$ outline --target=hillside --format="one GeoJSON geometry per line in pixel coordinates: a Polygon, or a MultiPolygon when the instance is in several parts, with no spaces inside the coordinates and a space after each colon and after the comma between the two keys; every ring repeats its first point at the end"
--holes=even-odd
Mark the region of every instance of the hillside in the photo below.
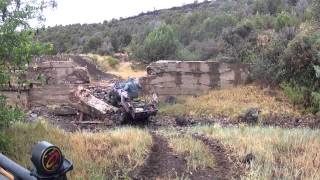
{"type": "Polygon", "coordinates": [[[130,58],[148,63],[154,61],[163,59],[200,60],[213,60],[231,62],[251,63],[252,80],[262,83],[268,86],[281,86],[294,104],[300,105],[309,112],[315,113],[319,111],[320,103],[319,83],[320,71],[320,61],[319,2],[315,0],[216,0],[190,4],[180,7],[143,13],[136,16],[97,24],[79,24],[51,27],[40,32],[39,39],[43,42],[53,43],[55,53],[91,53],[107,55],[112,55],[117,52],[127,52],[130,58]]]}
{"type": "Polygon", "coordinates": [[[41,32],[40,39],[41,41],[54,43],[55,52],[60,53],[70,52],[79,53],[89,53],[110,54],[114,52],[121,51],[130,44],[134,36],[137,36],[142,42],[148,34],[162,23],[167,23],[171,16],[178,16],[189,13],[193,13],[196,11],[200,11],[204,9],[213,8],[215,3],[207,2],[196,4],[190,4],[180,7],[175,7],[170,9],[160,10],[150,12],[142,13],[136,16],[126,18],[114,19],[110,21],[104,21],[103,23],[93,24],[75,24],[71,25],[50,27],[41,32]]]}
{"type": "MultiPolygon", "coordinates": [[[[154,30],[164,25],[169,26],[169,29],[173,31],[173,39],[177,42],[172,42],[172,47],[177,46],[174,51],[162,55],[163,58],[179,58],[187,60],[206,60],[212,58],[224,58],[229,60],[238,61],[250,62],[262,52],[258,51],[259,45],[257,40],[264,41],[270,41],[272,37],[279,38],[276,36],[290,36],[291,39],[298,31],[301,24],[311,18],[310,11],[311,0],[274,0],[276,1],[269,0],[265,1],[259,0],[243,0],[239,1],[231,0],[226,1],[221,0],[190,4],[180,7],[143,13],[136,16],[123,19],[109,21],[105,21],[101,24],[76,24],[72,25],[51,27],[43,31],[40,36],[40,41],[53,43],[57,53],[87,53],[110,54],[120,51],[128,51],[138,59],[157,60],[144,52],[139,51],[146,42],[147,37],[154,30]]],[[[267,42],[259,42],[264,45],[267,42]]]]}
{"type": "MultiPolygon", "coordinates": [[[[31,18],[44,18],[41,11],[47,7],[56,7],[55,0],[7,0],[0,3],[0,91],[0,179],[25,179],[37,172],[57,179],[69,164],[61,161],[65,158],[73,162],[73,170],[67,173],[68,179],[188,179],[192,180],[231,179],[319,179],[320,173],[320,0],[222,0],[208,1],[144,13],[135,16],[98,24],[58,26],[35,31],[27,25],[31,18]],[[128,83],[123,89],[121,81],[130,77],[138,77],[142,92],[140,98],[123,97],[131,91],[128,83]],[[32,147],[40,141],[47,141],[60,147],[62,152],[51,146],[41,151],[38,145],[29,157],[32,147]],[[18,163],[27,169],[12,165],[3,155],[18,163]],[[158,91],[158,87],[170,90],[165,93],[158,91]],[[46,56],[53,51],[56,56],[46,56]],[[181,61],[165,61],[176,58],[181,61]],[[59,171],[51,171],[53,166],[59,171]]],[[[72,4],[75,9],[79,4],[72,4]]]]}

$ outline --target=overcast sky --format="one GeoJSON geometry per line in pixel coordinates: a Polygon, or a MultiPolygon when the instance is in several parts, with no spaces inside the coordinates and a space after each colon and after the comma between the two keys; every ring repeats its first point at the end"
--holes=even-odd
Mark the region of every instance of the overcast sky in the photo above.
{"type": "MultiPolygon", "coordinates": [[[[127,17],[139,14],[139,13],[144,12],[151,11],[155,9],[160,9],[169,8],[175,6],[179,6],[190,3],[194,3],[194,0],[57,0],[58,6],[55,10],[46,10],[45,15],[46,19],[45,26],[63,25],[79,23],[97,23],[102,22],[105,20],[110,20],[113,18],[127,17]]],[[[203,0],[197,1],[202,2],[203,0]]]]}

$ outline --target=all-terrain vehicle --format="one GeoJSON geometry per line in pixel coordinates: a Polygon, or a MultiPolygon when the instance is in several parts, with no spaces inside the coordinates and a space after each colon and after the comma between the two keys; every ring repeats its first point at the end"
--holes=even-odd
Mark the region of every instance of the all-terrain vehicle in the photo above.
{"type": "Polygon", "coordinates": [[[149,103],[146,101],[138,98],[132,99],[127,96],[125,91],[120,87],[120,83],[116,83],[108,94],[108,100],[110,104],[114,106],[119,108],[118,115],[118,119],[120,123],[126,122],[128,121],[147,120],[152,116],[156,115],[158,111],[155,104],[153,103],[149,103]]]}

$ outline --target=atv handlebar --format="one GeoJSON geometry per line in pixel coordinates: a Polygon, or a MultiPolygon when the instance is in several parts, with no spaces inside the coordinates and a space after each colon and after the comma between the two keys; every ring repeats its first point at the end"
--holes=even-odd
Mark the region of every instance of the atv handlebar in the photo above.
{"type": "Polygon", "coordinates": [[[0,153],[0,166],[7,171],[13,174],[17,179],[30,180],[37,180],[36,177],[32,176],[31,177],[31,172],[18,164],[5,156],[4,155],[0,153]]]}

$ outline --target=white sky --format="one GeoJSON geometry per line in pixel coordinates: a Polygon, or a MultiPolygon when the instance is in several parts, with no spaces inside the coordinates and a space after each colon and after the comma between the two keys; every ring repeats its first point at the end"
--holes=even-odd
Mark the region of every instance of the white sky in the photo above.
{"type": "MultiPolygon", "coordinates": [[[[142,12],[151,11],[155,9],[160,9],[169,8],[175,6],[180,6],[184,4],[193,3],[195,0],[57,0],[58,6],[55,10],[46,10],[45,15],[46,20],[45,24],[46,26],[63,25],[79,23],[83,24],[86,23],[97,23],[102,22],[105,20],[110,20],[113,18],[127,17],[137,15],[142,12]]],[[[197,1],[202,2],[203,0],[197,1]]]]}

